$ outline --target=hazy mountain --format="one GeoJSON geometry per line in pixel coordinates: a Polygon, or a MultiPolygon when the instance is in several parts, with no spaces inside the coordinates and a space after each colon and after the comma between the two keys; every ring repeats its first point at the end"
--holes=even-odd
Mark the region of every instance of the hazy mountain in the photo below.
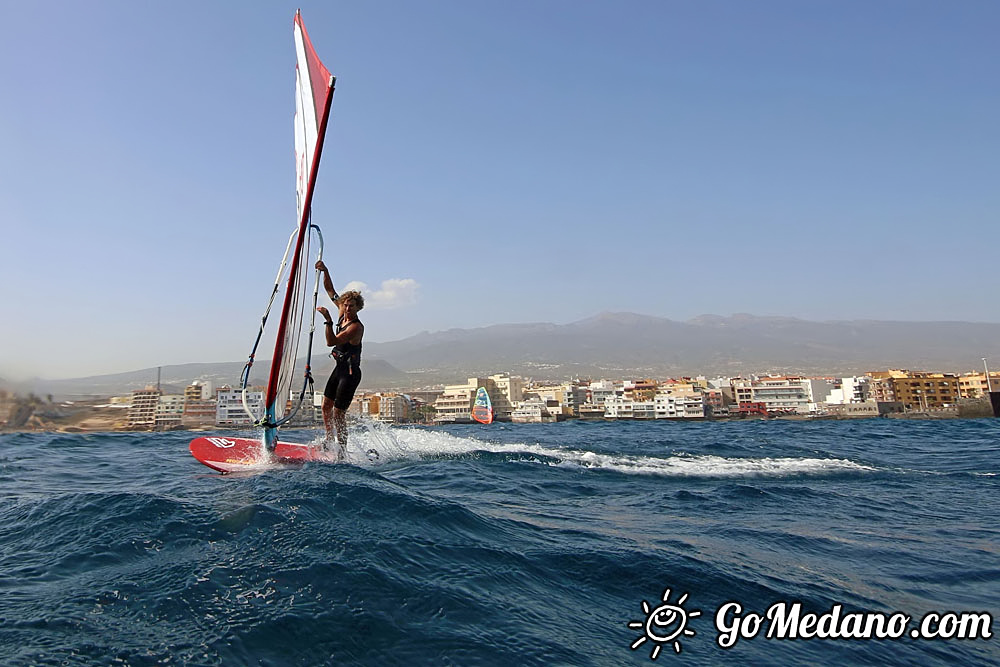
{"type": "MultiPolygon", "coordinates": [[[[1000,324],[956,322],[837,321],[815,322],[783,317],[761,317],[739,314],[728,317],[704,315],[685,322],[629,313],[605,313],[563,326],[549,323],[511,324],[423,333],[392,343],[365,343],[362,389],[415,388],[436,383],[454,383],[475,375],[508,371],[535,378],[650,376],[732,374],[774,371],[813,374],[854,374],[891,367],[916,370],[963,371],[981,369],[981,357],[994,357],[1000,369],[1000,324]]],[[[6,385],[18,391],[61,396],[75,394],[118,395],[156,382],[156,368],[127,373],[51,381],[38,380],[6,385]]],[[[193,380],[211,380],[217,384],[237,385],[244,362],[163,366],[161,384],[166,391],[178,392],[193,380]]],[[[331,359],[322,355],[313,366],[317,386],[322,388],[331,369],[331,359]]],[[[252,378],[253,384],[265,384],[268,361],[257,361],[252,378]]]]}
{"type": "MultiPolygon", "coordinates": [[[[31,392],[41,396],[52,394],[56,397],[88,395],[102,396],[121,395],[157,383],[157,367],[128,372],[79,378],[54,380],[34,379],[16,383],[0,381],[0,387],[23,394],[31,392]]],[[[160,387],[166,393],[183,393],[184,387],[196,380],[213,382],[216,387],[224,385],[239,386],[245,362],[222,362],[218,363],[195,363],[163,366],[160,370],[160,387]]],[[[363,382],[361,388],[404,388],[410,386],[411,377],[383,360],[368,358],[362,361],[363,382]]],[[[322,391],[333,366],[332,360],[326,355],[313,362],[313,374],[317,391],[322,391]]],[[[266,385],[269,368],[269,360],[258,360],[251,371],[250,385],[266,385]]],[[[299,362],[293,384],[296,389],[301,386],[303,362],[299,362]]]]}
{"type": "Polygon", "coordinates": [[[727,317],[704,315],[685,322],[628,313],[605,313],[563,326],[548,323],[501,325],[469,330],[454,329],[434,334],[424,333],[397,342],[365,345],[367,351],[413,374],[458,376],[501,369],[538,377],[624,373],[681,375],[773,371],[849,374],[890,367],[931,370],[963,371],[979,368],[981,357],[997,356],[1000,368],[1000,324],[945,322],[837,321],[815,322],[783,317],[762,317],[740,314],[727,317]]]}

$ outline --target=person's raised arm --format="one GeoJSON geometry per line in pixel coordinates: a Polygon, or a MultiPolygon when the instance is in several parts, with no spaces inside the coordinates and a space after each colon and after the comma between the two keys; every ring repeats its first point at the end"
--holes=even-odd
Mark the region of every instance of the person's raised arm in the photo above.
{"type": "Polygon", "coordinates": [[[332,279],[328,270],[325,264],[321,259],[316,262],[315,268],[323,274],[323,285],[330,298],[336,303],[339,297],[333,285],[332,279]]]}

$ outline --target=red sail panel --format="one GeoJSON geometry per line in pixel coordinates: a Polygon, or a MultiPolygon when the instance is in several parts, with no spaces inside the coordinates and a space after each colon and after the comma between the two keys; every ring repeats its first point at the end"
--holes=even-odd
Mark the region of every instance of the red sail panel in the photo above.
{"type": "Polygon", "coordinates": [[[491,424],[493,420],[492,410],[489,408],[479,406],[475,406],[472,413],[474,420],[484,424],[491,424]]]}
{"type": "Polygon", "coordinates": [[[317,128],[321,123],[321,119],[327,106],[327,98],[330,93],[329,81],[332,75],[318,57],[310,39],[299,12],[296,12],[294,27],[297,57],[297,70],[307,69],[306,79],[311,87],[312,108],[317,128]]]}

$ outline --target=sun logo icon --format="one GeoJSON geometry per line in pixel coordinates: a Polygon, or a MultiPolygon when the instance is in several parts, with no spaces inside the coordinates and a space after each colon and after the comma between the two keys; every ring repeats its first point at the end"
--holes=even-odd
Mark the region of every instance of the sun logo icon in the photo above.
{"type": "Polygon", "coordinates": [[[656,660],[664,644],[672,643],[674,650],[678,655],[682,649],[680,640],[681,636],[694,636],[696,632],[686,627],[689,619],[696,617],[702,614],[700,610],[687,611],[682,607],[688,596],[688,592],[679,597],[675,604],[668,602],[671,591],[668,587],[664,593],[662,599],[663,604],[653,609],[647,601],[642,600],[642,611],[648,617],[644,620],[628,622],[628,627],[634,629],[644,629],[644,635],[639,637],[631,644],[630,649],[635,650],[649,639],[655,644],[650,655],[650,660],[656,660]]]}

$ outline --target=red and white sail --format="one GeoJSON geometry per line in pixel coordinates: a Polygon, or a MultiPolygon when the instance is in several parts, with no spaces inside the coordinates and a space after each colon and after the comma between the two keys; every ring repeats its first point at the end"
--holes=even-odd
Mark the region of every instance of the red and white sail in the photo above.
{"type": "Polygon", "coordinates": [[[288,278],[265,398],[266,417],[271,424],[285,416],[293,375],[305,304],[306,278],[311,269],[308,265],[310,210],[334,88],[335,79],[317,56],[300,15],[297,11],[294,21],[294,36],[296,55],[296,112],[294,121],[297,204],[297,235],[290,261],[288,278]]]}
{"type": "Polygon", "coordinates": [[[333,77],[317,56],[300,15],[297,11],[294,23],[294,35],[296,55],[296,102],[295,127],[295,150],[298,204],[298,215],[300,223],[304,220],[311,197],[319,162],[318,156],[321,150],[334,84],[333,77]]]}

